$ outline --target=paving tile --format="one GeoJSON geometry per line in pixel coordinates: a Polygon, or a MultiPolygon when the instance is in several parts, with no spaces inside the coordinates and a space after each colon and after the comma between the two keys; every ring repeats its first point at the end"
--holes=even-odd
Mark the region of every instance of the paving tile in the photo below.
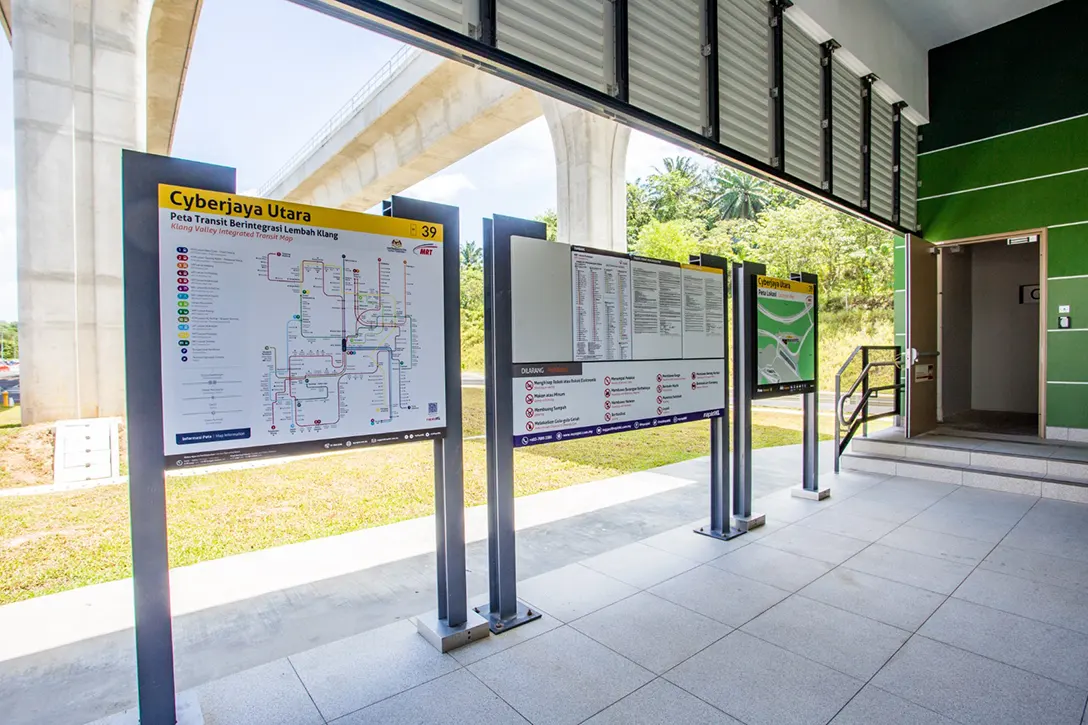
{"type": "Polygon", "coordinates": [[[1019,548],[1047,553],[1057,553],[1066,558],[1088,562],[1088,505],[1042,498],[1023,518],[1002,542],[1019,548]]]}
{"type": "Polygon", "coordinates": [[[958,599],[950,597],[919,630],[919,634],[1043,676],[1088,691],[1088,635],[958,599]]]}
{"type": "Polygon", "coordinates": [[[333,725],[427,725],[435,722],[444,725],[528,725],[526,720],[476,678],[464,670],[459,670],[334,721],[333,725]]]}
{"type": "Polygon", "coordinates": [[[440,653],[418,633],[411,623],[403,621],[291,656],[290,661],[323,716],[329,721],[453,671],[459,666],[452,657],[440,653]]]}
{"type": "Polygon", "coordinates": [[[889,533],[878,541],[881,545],[968,565],[976,565],[985,558],[993,548],[992,544],[976,540],[918,528],[906,524],[889,533]]]}
{"type": "Polygon", "coordinates": [[[763,545],[836,565],[841,563],[866,547],[868,542],[840,535],[817,530],[797,525],[793,525],[762,539],[763,545]]]}
{"type": "Polygon", "coordinates": [[[833,508],[843,514],[848,514],[887,521],[896,524],[903,524],[918,514],[917,508],[902,508],[892,504],[860,498],[861,493],[844,501],[834,503],[833,508]]]}
{"type": "Polygon", "coordinates": [[[667,673],[665,678],[709,703],[750,725],[821,725],[829,721],[862,686],[862,682],[776,646],[741,632],[736,631],[667,673]]]}
{"type": "Polygon", "coordinates": [[[707,565],[684,573],[650,589],[650,593],[711,618],[734,627],[742,625],[789,595],[787,591],[707,565]]]}
{"type": "Polygon", "coordinates": [[[923,511],[908,521],[912,527],[980,540],[992,544],[998,544],[1009,532],[1015,523],[1014,521],[1006,522],[997,521],[987,518],[975,516],[955,510],[936,507],[923,511]]]}
{"type": "Polygon", "coordinates": [[[787,523],[792,523],[813,515],[824,509],[823,503],[794,497],[791,492],[790,488],[784,488],[772,494],[764,497],[753,503],[753,510],[763,513],[770,519],[787,523]]]}
{"type": "Polygon", "coordinates": [[[694,532],[695,526],[685,526],[642,540],[640,543],[689,559],[698,563],[704,563],[747,545],[753,540],[747,535],[734,538],[728,541],[717,540],[694,532]]]}
{"type": "Polygon", "coordinates": [[[568,622],[636,593],[637,588],[579,564],[573,564],[518,583],[518,597],[563,622],[568,622]]]}
{"type": "Polygon", "coordinates": [[[850,702],[829,725],[956,725],[953,721],[939,714],[884,691],[872,685],[866,685],[850,702]]]}
{"type": "Polygon", "coordinates": [[[875,541],[896,528],[899,524],[884,520],[850,513],[837,508],[831,507],[798,522],[799,525],[870,542],[875,541]]]}
{"type": "Polygon", "coordinates": [[[1080,632],[1088,635],[1088,602],[1082,593],[1076,590],[1041,583],[982,569],[976,569],[955,592],[954,597],[1080,632]]]}
{"type": "Polygon", "coordinates": [[[789,591],[795,591],[821,576],[832,568],[830,564],[766,546],[757,543],[710,562],[710,566],[735,573],[789,591]]]}
{"type": "Polygon", "coordinates": [[[453,650],[449,654],[462,665],[471,664],[559,627],[563,623],[548,614],[542,613],[540,618],[503,632],[501,636],[489,636],[453,650]]]}
{"type": "Polygon", "coordinates": [[[971,566],[885,546],[878,543],[873,545],[844,563],[844,567],[859,571],[942,594],[951,594],[972,571],[971,566]]]}
{"type": "Polygon", "coordinates": [[[653,674],[570,627],[561,627],[469,666],[468,670],[534,725],[574,725],[599,712],[654,679],[653,674]]]}
{"type": "Polygon", "coordinates": [[[657,674],[661,674],[732,631],[729,626],[646,592],[642,592],[573,622],[570,626],[657,674]]]}
{"type": "Polygon", "coordinates": [[[706,725],[743,725],[741,723],[665,680],[658,678],[586,721],[585,725],[662,725],[668,723],[676,723],[706,725]]]}
{"type": "MultiPolygon", "coordinates": [[[[858,494],[858,498],[892,505],[904,509],[923,510],[946,496],[958,488],[955,484],[911,477],[896,476],[858,494]]],[[[909,467],[913,464],[905,464],[909,467]]]]}
{"type": "Polygon", "coordinates": [[[878,671],[909,637],[910,632],[806,598],[794,596],[780,603],[744,626],[743,631],[856,678],[867,680],[878,671]]]}
{"type": "Polygon", "coordinates": [[[211,682],[196,688],[205,725],[323,725],[325,721],[287,658],[279,660],[211,682]]]}
{"type": "Polygon", "coordinates": [[[946,509],[962,514],[1014,524],[1018,521],[1035,505],[1036,501],[1034,497],[970,487],[962,487],[932,506],[931,510],[941,511],[946,509]]]}
{"type": "Polygon", "coordinates": [[[873,685],[947,716],[965,725],[992,725],[996,723],[1046,723],[1050,725],[1075,725],[1081,717],[1085,703],[1084,692],[1008,665],[919,636],[915,635],[872,680],[873,685]]]}
{"type": "Polygon", "coordinates": [[[800,591],[800,595],[906,630],[915,631],[946,598],[942,595],[860,572],[840,567],[825,575],[800,591]]]}
{"type": "Polygon", "coordinates": [[[1043,583],[1075,589],[1088,593],[1088,563],[1040,552],[1021,549],[1002,543],[995,548],[979,566],[982,568],[1043,583]]]}
{"type": "Polygon", "coordinates": [[[638,588],[643,589],[650,587],[698,565],[695,561],[663,550],[639,543],[634,543],[582,561],[582,565],[638,588]]]}

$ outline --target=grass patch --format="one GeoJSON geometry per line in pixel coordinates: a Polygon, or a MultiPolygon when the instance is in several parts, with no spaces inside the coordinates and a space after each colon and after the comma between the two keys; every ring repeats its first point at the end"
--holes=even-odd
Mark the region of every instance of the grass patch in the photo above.
{"type": "MultiPolygon", "coordinates": [[[[306,459],[274,466],[167,479],[170,566],[182,566],[230,555],[378,526],[433,513],[433,448],[425,443],[409,443],[306,459]]],[[[131,576],[127,486],[107,486],[94,489],[38,496],[0,498],[0,604],[131,576]]],[[[612,435],[605,439],[583,439],[516,451],[516,495],[527,495],[709,455],[708,421],[612,435]]],[[[801,415],[756,413],[753,429],[754,447],[800,443],[801,415]]],[[[486,470],[484,440],[467,440],[464,449],[466,506],[486,504],[486,470]]],[[[483,389],[467,387],[464,391],[464,425],[466,437],[483,434],[483,389]]]]}

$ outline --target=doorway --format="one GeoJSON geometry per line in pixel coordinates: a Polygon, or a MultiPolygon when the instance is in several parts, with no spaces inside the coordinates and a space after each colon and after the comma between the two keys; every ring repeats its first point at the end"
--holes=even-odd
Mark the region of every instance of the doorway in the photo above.
{"type": "Polygon", "coordinates": [[[1036,437],[1042,437],[1043,401],[1040,384],[1043,356],[1041,315],[1044,305],[1045,233],[1035,232],[1002,237],[940,244],[938,263],[938,420],[943,429],[953,433],[1036,437]]]}

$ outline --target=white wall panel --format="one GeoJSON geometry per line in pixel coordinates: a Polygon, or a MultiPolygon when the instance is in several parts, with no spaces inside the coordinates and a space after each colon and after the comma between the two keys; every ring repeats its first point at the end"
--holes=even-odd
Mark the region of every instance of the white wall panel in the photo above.
{"type": "Polygon", "coordinates": [[[721,143],[767,163],[771,161],[771,101],[770,97],[771,33],[769,22],[769,5],[767,0],[719,0],[718,12],[719,24],[719,81],[721,143]]]}
{"type": "Polygon", "coordinates": [[[862,194],[862,107],[860,78],[833,58],[832,65],[833,106],[832,110],[833,190],[834,195],[856,205],[860,205],[862,194]]]}
{"type": "Polygon", "coordinates": [[[787,15],[785,19],[783,61],[784,71],[785,135],[785,171],[818,187],[822,184],[821,72],[821,52],[819,44],[807,36],[787,15]]]}
{"type": "Polygon", "coordinates": [[[702,62],[700,36],[701,16],[699,0],[628,0],[629,95],[631,104],[701,134],[704,123],[702,108],[702,62]]]}
{"type": "Polygon", "coordinates": [[[606,0],[497,0],[497,43],[499,48],[597,90],[607,91],[607,83],[604,69],[605,55],[606,0]]]}
{"type": "Polygon", "coordinates": [[[870,209],[876,215],[884,219],[890,220],[892,215],[892,186],[893,182],[892,163],[893,129],[891,104],[873,92],[872,103],[872,120],[871,143],[872,148],[870,209]]]}

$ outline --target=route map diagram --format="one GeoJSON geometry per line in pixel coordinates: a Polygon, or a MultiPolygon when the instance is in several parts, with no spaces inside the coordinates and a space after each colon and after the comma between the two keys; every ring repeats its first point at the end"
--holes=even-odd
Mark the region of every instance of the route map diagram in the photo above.
{"type": "Polygon", "coordinates": [[[812,284],[763,276],[756,276],[756,394],[787,394],[811,392],[815,386],[816,329],[815,290],[812,284]]]}
{"type": "Polygon", "coordinates": [[[164,185],[160,187],[159,241],[164,440],[168,466],[186,466],[440,436],[445,428],[444,264],[440,225],[164,185]]]}

